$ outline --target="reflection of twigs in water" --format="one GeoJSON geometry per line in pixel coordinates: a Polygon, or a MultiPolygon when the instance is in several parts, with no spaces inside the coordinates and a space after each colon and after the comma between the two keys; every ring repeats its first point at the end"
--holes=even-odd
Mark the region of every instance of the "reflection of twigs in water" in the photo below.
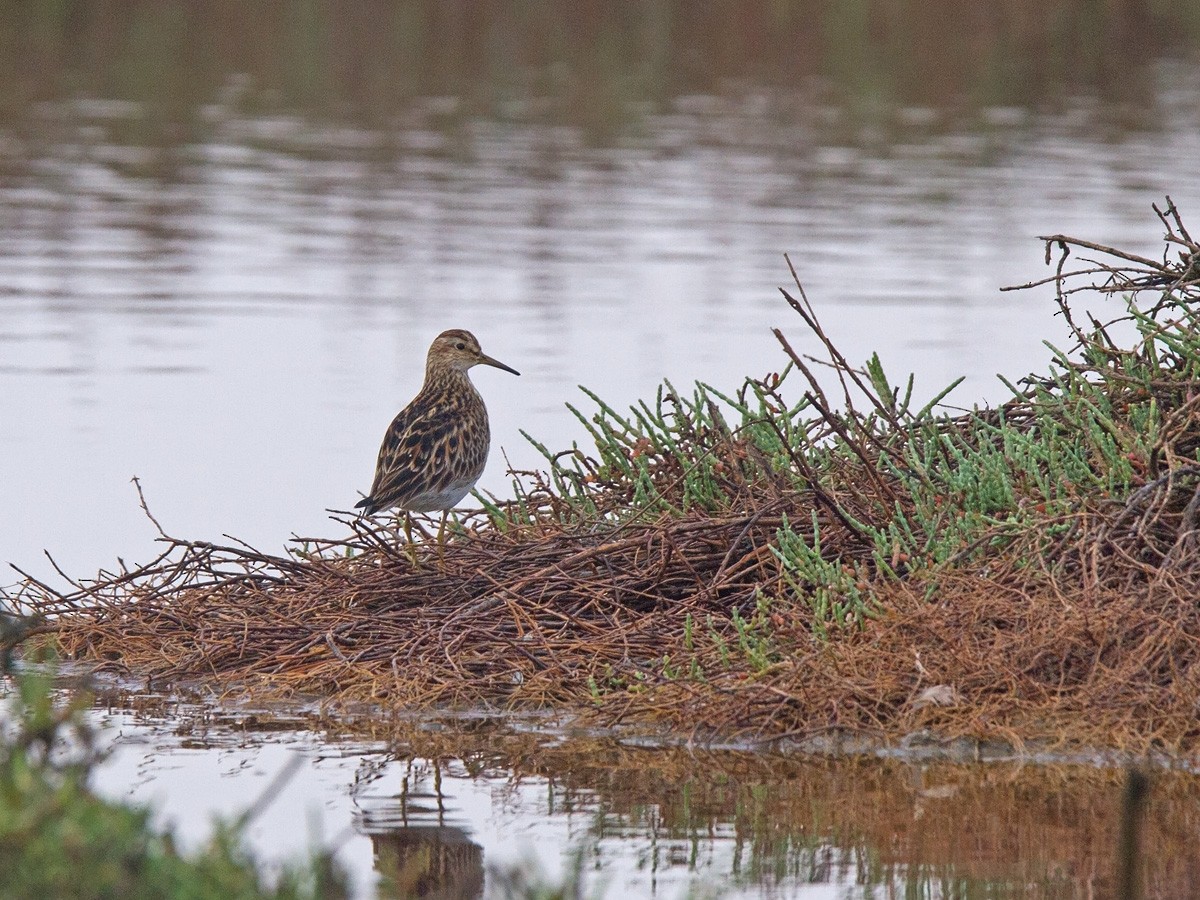
{"type": "Polygon", "coordinates": [[[1115,896],[1128,900],[1138,900],[1142,896],[1140,831],[1150,786],[1149,776],[1137,768],[1129,768],[1124,786],[1117,858],[1118,882],[1115,896]]]}

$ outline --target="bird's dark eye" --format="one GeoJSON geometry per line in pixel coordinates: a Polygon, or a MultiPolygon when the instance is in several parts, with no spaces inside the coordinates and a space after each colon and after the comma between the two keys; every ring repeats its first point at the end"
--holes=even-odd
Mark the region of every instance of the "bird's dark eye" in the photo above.
{"type": "Polygon", "coordinates": [[[465,349],[465,345],[464,343],[460,341],[455,344],[456,349],[463,350],[465,349]]]}

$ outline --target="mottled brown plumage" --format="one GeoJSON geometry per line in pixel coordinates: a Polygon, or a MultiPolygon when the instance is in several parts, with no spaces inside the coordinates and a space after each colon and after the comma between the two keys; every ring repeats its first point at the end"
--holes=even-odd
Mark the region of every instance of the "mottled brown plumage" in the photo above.
{"type": "Polygon", "coordinates": [[[428,351],[424,384],[419,394],[394,418],[383,439],[372,489],[356,506],[363,508],[366,514],[393,507],[409,512],[447,511],[455,506],[475,484],[485,467],[490,440],[487,412],[482,399],[467,375],[473,365],[484,364],[517,374],[516,370],[483,354],[475,337],[470,332],[454,329],[443,332],[433,342],[428,351]]]}

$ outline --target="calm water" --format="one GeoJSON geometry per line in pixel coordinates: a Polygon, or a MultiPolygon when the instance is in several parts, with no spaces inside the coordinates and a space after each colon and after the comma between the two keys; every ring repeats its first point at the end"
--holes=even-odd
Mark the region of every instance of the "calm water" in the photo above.
{"type": "MultiPolygon", "coordinates": [[[[292,534],[330,533],[325,508],[348,508],[369,485],[382,430],[419,386],[426,345],[447,326],[473,329],[488,352],[524,373],[477,372],[493,418],[493,455],[482,486],[505,494],[507,468],[539,463],[521,428],[555,449],[585,436],[563,402],[583,402],[581,383],[619,407],[651,395],[662,379],[730,387],[783,365],[770,327],[783,327],[799,350],[818,349],[778,296],[789,254],[828,330],[852,361],[878,350],[895,380],[914,370],[926,396],[962,374],[958,405],[1005,397],[995,377],[1045,368],[1044,339],[1066,343],[1048,291],[999,294],[998,287],[1046,275],[1038,234],[1064,232],[1143,253],[1160,253],[1151,204],[1169,193],[1200,230],[1200,16],[1194,3],[986,0],[843,3],[791,0],[701,5],[653,0],[607,4],[376,2],[263,4],[136,2],[30,3],[0,13],[0,558],[51,579],[45,548],[74,576],[151,556],[154,536],[129,479],[139,476],[153,511],[171,534],[206,540],[228,533],[274,551],[292,534]]],[[[1080,850],[1079,816],[1108,816],[1112,776],[1080,771],[1035,791],[1045,823],[1011,837],[988,824],[989,786],[1024,784],[1006,770],[944,776],[907,766],[853,769],[704,756],[705,773],[606,793],[622,772],[661,766],[651,755],[581,775],[578,759],[544,771],[513,754],[476,766],[465,751],[381,758],[379,749],[295,734],[285,740],[226,731],[196,748],[170,737],[187,717],[141,726],[114,712],[116,724],[148,745],[122,750],[109,768],[107,790],[165,802],[164,814],[195,836],[207,826],[203,794],[230,810],[297,752],[308,754],[294,790],[254,827],[285,850],[305,845],[304,815],[317,806],[326,839],[352,827],[345,851],[365,885],[374,860],[403,860],[418,828],[438,828],[475,879],[484,864],[511,859],[510,835],[550,842],[541,864],[556,871],[561,847],[581,844],[616,893],[676,895],[698,881],[755,893],[766,879],[782,896],[847,896],[863,880],[903,887],[914,873],[1071,886],[1044,896],[1080,896],[1111,850],[1101,841],[1080,850]],[[956,830],[942,800],[969,795],[983,836],[956,830]],[[883,816],[869,786],[886,783],[904,799],[883,816]],[[722,795],[722,772],[759,767],[722,795]],[[776,795],[801,799],[747,822],[776,795]],[[828,797],[819,817],[798,783],[828,797]],[[401,812],[404,772],[417,803],[401,812]]]]}
{"type": "MultiPolygon", "coordinates": [[[[114,754],[95,780],[103,795],[155,805],[157,823],[174,828],[183,848],[195,847],[208,836],[213,816],[235,817],[252,806],[259,810],[248,829],[248,842],[269,866],[297,858],[315,845],[334,847],[354,881],[357,896],[410,896],[381,878],[448,899],[499,894],[500,872],[530,865],[546,879],[559,880],[581,853],[585,896],[680,898],[684,897],[879,898],[1112,897],[1122,772],[1082,765],[928,764],[876,759],[810,760],[735,751],[672,750],[520,729],[485,720],[453,724],[392,745],[312,731],[306,717],[239,713],[145,699],[130,706],[127,695],[115,706],[98,710],[97,719],[108,726],[114,754]],[[269,804],[254,804],[277,776],[291,771],[284,787],[269,804]]],[[[1146,819],[1147,897],[1188,897],[1200,871],[1199,783],[1189,774],[1156,773],[1146,819]]]]}
{"type": "Polygon", "coordinates": [[[1087,39],[1146,48],[1113,72],[1017,4],[968,3],[944,21],[912,3],[908,19],[844,19],[815,3],[755,4],[688,17],[686,4],[620,4],[575,21],[517,4],[446,22],[438,4],[404,4],[346,16],[321,4],[248,16],[236,3],[198,7],[149,3],[100,4],[67,16],[35,4],[0,33],[0,266],[0,558],[49,576],[46,548],[73,574],[149,556],[154,532],[138,508],[130,477],[140,476],[153,511],[173,535],[212,539],[226,533],[275,550],[292,534],[328,533],[325,508],[348,508],[369,485],[382,430],[419,386],[426,344],[444,327],[466,327],[522,377],[485,369],[475,376],[494,417],[494,453],[482,486],[506,492],[504,453],[517,468],[538,464],[520,428],[556,449],[586,436],[564,407],[583,383],[617,406],[651,395],[662,379],[730,387],[783,364],[769,327],[782,325],[801,349],[817,349],[778,296],[788,252],[826,324],[852,361],[878,349],[896,379],[913,370],[927,395],[963,374],[958,404],[1005,396],[994,375],[1044,369],[1043,339],[1066,340],[1047,293],[999,294],[997,288],[1045,274],[1038,234],[1061,231],[1152,253],[1160,232],[1149,207],[1166,193],[1200,217],[1200,27],[1186,2],[1144,21],[1091,20],[1068,2],[1061,11],[1087,39]],[[961,29],[982,29],[971,48],[960,47],[961,29]],[[944,47],[909,47],[945,32],[944,47]]]}

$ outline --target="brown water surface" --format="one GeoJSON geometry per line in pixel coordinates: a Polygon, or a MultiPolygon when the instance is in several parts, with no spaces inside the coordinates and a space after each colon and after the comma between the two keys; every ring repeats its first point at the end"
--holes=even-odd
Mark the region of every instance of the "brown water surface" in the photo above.
{"type": "MultiPolygon", "coordinates": [[[[610,897],[755,896],[788,897],[1000,897],[1085,898],[1113,896],[1124,769],[1090,764],[946,763],[872,757],[814,759],[745,751],[671,748],[566,733],[499,719],[428,722],[398,739],[366,741],[333,731],[307,731],[317,720],[304,715],[237,712],[144,699],[133,704],[128,696],[96,715],[121,733],[98,785],[109,795],[158,804],[160,821],[174,822],[186,844],[203,839],[214,810],[229,816],[245,810],[289,761],[300,761],[278,797],[261,807],[250,829],[251,844],[275,862],[310,847],[314,834],[336,844],[362,895],[406,896],[409,890],[438,888],[436,896],[473,897],[483,889],[495,896],[512,869],[562,879],[578,854],[584,886],[610,897]]],[[[1144,833],[1146,897],[1187,897],[1200,874],[1200,783],[1191,773],[1157,770],[1153,775],[1144,833]]]]}

